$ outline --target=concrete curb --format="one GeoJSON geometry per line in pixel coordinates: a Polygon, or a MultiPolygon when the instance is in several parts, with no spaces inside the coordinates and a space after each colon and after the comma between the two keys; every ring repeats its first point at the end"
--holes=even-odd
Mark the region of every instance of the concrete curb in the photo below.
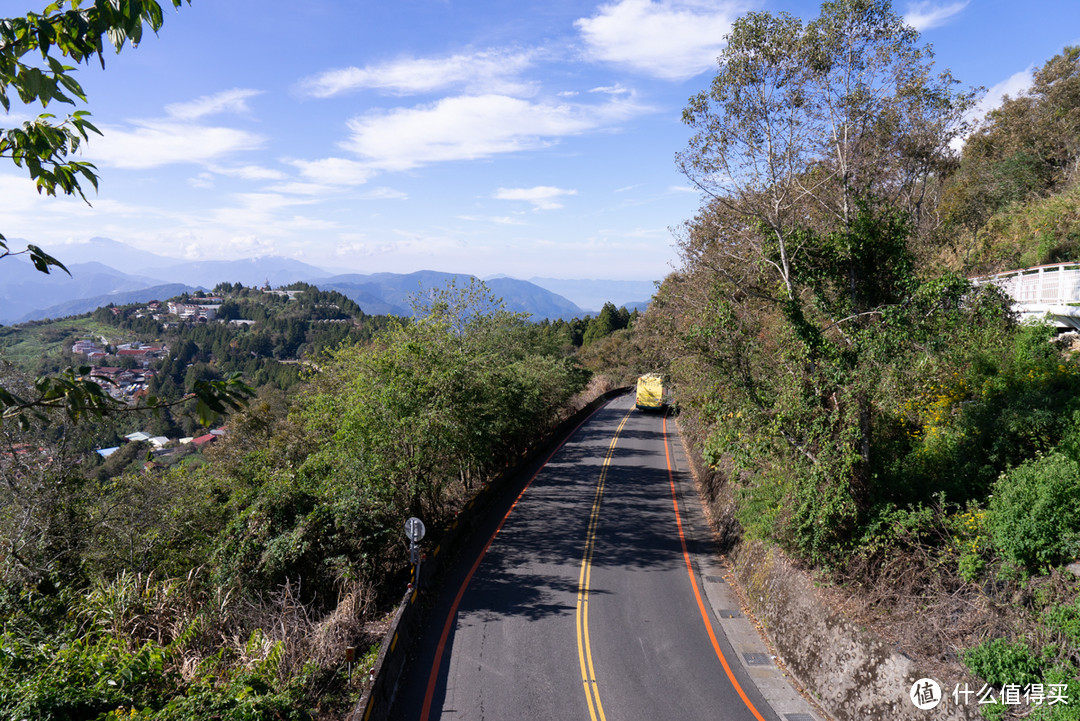
{"type": "Polygon", "coordinates": [[[464,507],[450,526],[442,529],[433,529],[428,538],[437,543],[429,561],[420,563],[418,576],[403,597],[384,636],[376,662],[370,673],[371,683],[349,717],[349,721],[383,721],[388,718],[408,651],[415,636],[420,620],[420,607],[416,604],[420,588],[426,588],[449,554],[443,551],[455,548],[472,528],[474,519],[485,513],[490,502],[503,486],[578,426],[581,421],[610,399],[628,392],[629,388],[623,387],[604,393],[561,423],[516,464],[485,485],[464,507]]]}

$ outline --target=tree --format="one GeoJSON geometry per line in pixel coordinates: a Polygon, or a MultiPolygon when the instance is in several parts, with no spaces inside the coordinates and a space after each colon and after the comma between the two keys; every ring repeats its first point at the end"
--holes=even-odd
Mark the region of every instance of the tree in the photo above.
{"type": "Polygon", "coordinates": [[[933,74],[932,53],[884,0],[839,0],[823,4],[820,17],[806,24],[788,14],[750,13],[734,23],[710,89],[691,99],[683,118],[696,132],[678,160],[681,169],[709,198],[681,243],[685,267],[665,284],[656,323],[674,315],[676,376],[694,386],[697,411],[711,417],[706,453],[712,461],[731,456],[769,478],[770,493],[790,493],[789,503],[763,502],[760,508],[788,514],[778,525],[795,551],[814,560],[826,560],[882,495],[880,461],[873,453],[876,420],[887,424],[879,386],[892,370],[890,358],[928,340],[941,314],[955,313],[965,284],[961,279],[918,276],[912,247],[933,225],[926,206],[935,199],[940,175],[954,163],[948,144],[963,128],[961,119],[974,94],[957,91],[949,73],[933,74]]]}
{"type": "Polygon", "coordinates": [[[972,104],[973,94],[953,91],[954,79],[946,72],[933,77],[931,49],[918,45],[918,33],[893,12],[887,0],[839,0],[822,4],[822,16],[806,25],[787,13],[752,12],[737,21],[719,58],[720,68],[709,89],[692,98],[682,117],[695,132],[686,150],[678,155],[678,166],[694,184],[730,212],[748,244],[736,261],[763,264],[775,275],[785,300],[796,298],[795,268],[804,253],[807,237],[798,231],[810,224],[821,232],[850,228],[858,212],[858,198],[873,198],[918,216],[931,179],[949,160],[948,144],[962,130],[961,116],[972,104]]]}
{"type": "MultiPolygon", "coordinates": [[[[163,11],[157,0],[114,0],[88,5],[82,0],[56,0],[40,13],[0,20],[0,105],[9,112],[12,91],[24,105],[39,103],[44,111],[53,102],[75,105],[76,100],[86,103],[86,94],[62,58],[81,64],[96,58],[104,65],[106,42],[119,53],[128,42],[134,47],[141,41],[145,27],[156,33],[163,24],[163,11]]],[[[71,158],[92,133],[100,133],[89,120],[87,111],[77,110],[62,120],[45,111],[18,128],[0,129],[0,156],[27,170],[39,193],[77,195],[85,200],[84,183],[96,188],[98,179],[94,165],[71,158]]],[[[101,415],[122,410],[89,376],[89,367],[38,378],[31,387],[17,391],[0,385],[0,418],[17,417],[25,426],[25,413],[62,407],[70,417],[101,415]]],[[[227,381],[199,385],[190,396],[197,398],[201,416],[205,418],[239,404],[248,392],[237,376],[227,381]]],[[[33,244],[21,251],[12,251],[0,233],[0,259],[26,253],[37,270],[48,274],[53,267],[68,272],[61,262],[33,244]]],[[[180,8],[186,0],[169,0],[174,8],[180,8]]]]}
{"type": "MultiPolygon", "coordinates": [[[[76,63],[89,62],[96,56],[104,68],[104,49],[106,40],[119,52],[128,41],[135,47],[141,40],[145,25],[156,33],[163,23],[162,9],[156,0],[118,0],[85,6],[83,0],[71,0],[69,10],[67,0],[50,3],[41,13],[29,13],[24,17],[0,20],[0,104],[9,112],[11,100],[9,94],[12,88],[22,103],[29,105],[39,102],[44,110],[53,101],[74,105],[76,99],[86,103],[85,93],[70,71],[75,69],[59,59],[68,58],[76,63]],[[39,55],[42,67],[27,61],[39,55]]],[[[87,111],[75,111],[59,122],[52,113],[45,113],[15,129],[0,129],[0,157],[10,158],[18,167],[25,167],[40,191],[54,196],[57,191],[86,198],[81,183],[88,183],[96,189],[98,178],[92,164],[70,158],[91,133],[101,133],[89,122],[87,111]]],[[[38,269],[47,273],[49,266],[64,267],[39,250],[28,249],[38,269]]],[[[8,249],[0,234],[0,249],[8,255],[8,249]]],[[[169,0],[178,9],[185,0],[169,0]]]]}
{"type": "MultiPolygon", "coordinates": [[[[1080,46],[1070,46],[1049,60],[1035,73],[1031,87],[1014,98],[1006,98],[1002,105],[989,113],[975,132],[966,139],[959,168],[949,179],[944,198],[947,217],[956,228],[967,230],[974,241],[995,214],[1013,204],[1025,203],[1070,186],[1080,173],[1080,46]]],[[[1074,243],[1059,237],[1039,258],[1030,259],[1033,264],[1067,259],[1075,254],[1074,243]]],[[[997,251],[984,240],[975,261],[980,270],[1002,270],[995,262],[997,251]]],[[[1016,250],[1015,239],[1010,239],[1002,251],[1016,250]]]]}

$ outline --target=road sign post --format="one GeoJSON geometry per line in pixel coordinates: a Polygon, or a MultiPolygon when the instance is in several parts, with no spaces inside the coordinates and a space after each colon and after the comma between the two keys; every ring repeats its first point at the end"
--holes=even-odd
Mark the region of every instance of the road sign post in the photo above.
{"type": "Polygon", "coordinates": [[[404,529],[406,537],[410,540],[410,562],[414,568],[414,579],[415,587],[419,587],[420,554],[418,544],[424,537],[426,533],[426,528],[423,522],[417,517],[410,517],[405,523],[404,529]]]}

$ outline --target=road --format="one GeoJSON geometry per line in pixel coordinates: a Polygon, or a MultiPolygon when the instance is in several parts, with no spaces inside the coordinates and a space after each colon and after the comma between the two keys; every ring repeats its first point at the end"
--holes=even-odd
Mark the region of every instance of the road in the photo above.
{"type": "Polygon", "coordinates": [[[705,542],[687,531],[683,518],[688,503],[698,503],[684,474],[669,471],[674,429],[662,416],[634,410],[632,396],[622,396],[602,407],[538,468],[526,475],[504,503],[464,550],[439,591],[431,591],[429,621],[414,650],[395,700],[394,719],[540,720],[651,721],[662,719],[725,721],[776,721],[777,717],[762,698],[733,653],[709,604],[703,601],[702,581],[690,560],[705,542]]]}

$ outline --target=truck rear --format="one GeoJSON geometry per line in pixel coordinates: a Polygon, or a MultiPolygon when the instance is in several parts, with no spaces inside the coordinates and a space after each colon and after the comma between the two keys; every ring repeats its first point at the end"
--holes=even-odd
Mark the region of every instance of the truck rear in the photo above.
{"type": "Polygon", "coordinates": [[[664,402],[662,377],[658,374],[647,374],[639,377],[636,388],[636,407],[643,411],[659,411],[663,409],[664,402]]]}

